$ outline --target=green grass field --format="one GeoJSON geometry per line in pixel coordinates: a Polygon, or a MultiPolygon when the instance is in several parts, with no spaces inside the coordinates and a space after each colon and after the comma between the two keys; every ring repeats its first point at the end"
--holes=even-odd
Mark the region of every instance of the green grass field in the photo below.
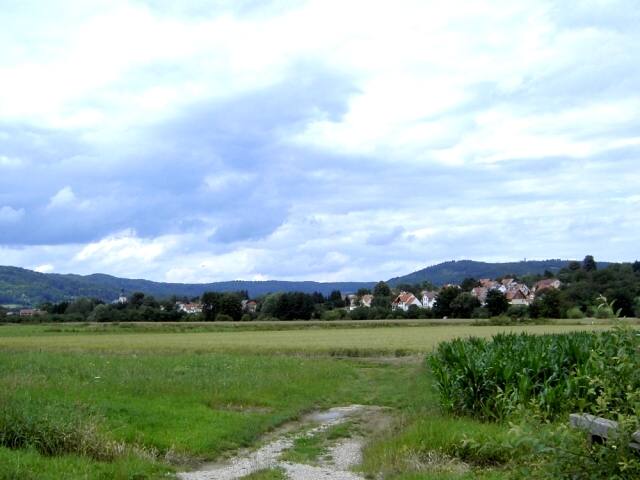
{"type": "MultiPolygon", "coordinates": [[[[372,475],[382,471],[386,479],[477,478],[504,478],[509,469],[508,461],[487,461],[487,455],[500,458],[500,452],[469,454],[460,449],[464,438],[495,438],[508,432],[505,426],[448,417],[440,412],[423,355],[394,360],[386,358],[398,354],[429,352],[442,340],[469,335],[489,336],[499,331],[553,332],[608,328],[604,326],[553,325],[513,327],[455,325],[443,326],[410,326],[217,332],[163,333],[128,332],[124,327],[97,334],[88,326],[60,332],[48,325],[0,326],[0,479],[129,479],[166,478],[198,461],[217,458],[241,447],[254,445],[264,433],[313,409],[356,403],[392,407],[394,420],[392,430],[373,440],[365,452],[364,471],[372,475]],[[377,355],[381,358],[336,358],[340,353],[355,357],[377,355]]],[[[279,478],[279,472],[264,472],[254,478],[279,478]]]]}
{"type": "Polygon", "coordinates": [[[77,328],[64,332],[64,326],[33,325],[0,327],[0,348],[28,350],[35,349],[51,350],[143,352],[148,351],[186,352],[308,353],[314,354],[357,355],[398,354],[430,352],[442,341],[458,337],[470,336],[489,337],[499,332],[556,333],[610,328],[606,325],[566,325],[562,324],[510,326],[463,325],[454,324],[430,326],[374,327],[316,328],[312,326],[305,329],[256,331],[252,330],[241,331],[166,333],[151,333],[142,331],[130,332],[125,328],[95,334],[89,327],[77,328]]]}

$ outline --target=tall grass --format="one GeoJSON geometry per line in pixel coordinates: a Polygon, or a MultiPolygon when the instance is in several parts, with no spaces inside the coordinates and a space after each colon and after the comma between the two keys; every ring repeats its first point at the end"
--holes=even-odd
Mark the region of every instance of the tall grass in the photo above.
{"type": "MultiPolygon", "coordinates": [[[[567,334],[537,336],[526,334],[498,334],[491,340],[477,338],[459,339],[441,344],[430,360],[442,406],[451,412],[470,415],[490,420],[500,420],[519,412],[533,412],[551,420],[568,411],[590,411],[595,413],[603,407],[596,401],[605,389],[615,389],[617,383],[624,389],[637,390],[640,386],[640,363],[638,356],[640,341],[635,331],[622,329],[610,332],[595,333],[579,332],[567,334]],[[631,362],[615,362],[623,356],[631,362]],[[610,383],[611,375],[617,379],[610,383]]],[[[609,394],[606,403],[613,409],[624,408],[626,394],[621,390],[609,394]]]]}
{"type": "Polygon", "coordinates": [[[33,449],[44,455],[49,456],[68,454],[76,454],[103,461],[113,460],[117,455],[123,453],[123,449],[121,445],[107,438],[99,432],[96,419],[78,414],[76,410],[68,406],[60,405],[48,405],[42,402],[35,402],[27,398],[0,398],[0,446],[12,449],[33,449]]]}

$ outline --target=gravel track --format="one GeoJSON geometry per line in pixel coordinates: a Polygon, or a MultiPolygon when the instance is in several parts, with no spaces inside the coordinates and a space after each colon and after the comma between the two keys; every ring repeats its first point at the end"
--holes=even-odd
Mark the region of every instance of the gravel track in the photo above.
{"type": "Polygon", "coordinates": [[[296,434],[287,433],[291,429],[283,429],[275,438],[256,450],[243,452],[223,463],[205,465],[196,471],[179,473],[178,478],[182,480],[233,480],[240,479],[256,471],[278,467],[283,469],[288,479],[293,480],[364,480],[363,476],[349,470],[361,463],[362,457],[363,439],[351,438],[339,441],[330,447],[327,458],[318,466],[281,461],[280,457],[282,453],[293,446],[296,439],[315,435],[333,426],[343,423],[352,417],[363,413],[368,409],[377,409],[377,407],[368,407],[357,405],[343,407],[338,407],[309,415],[303,418],[300,425],[309,427],[296,434]]]}

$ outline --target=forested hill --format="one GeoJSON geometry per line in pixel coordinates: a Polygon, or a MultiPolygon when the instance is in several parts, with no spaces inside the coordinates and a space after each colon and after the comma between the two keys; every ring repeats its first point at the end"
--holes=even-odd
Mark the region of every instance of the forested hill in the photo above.
{"type": "MultiPolygon", "coordinates": [[[[0,266],[0,304],[35,305],[45,302],[54,302],[81,297],[92,297],[107,301],[116,299],[122,289],[128,294],[139,291],[161,298],[168,297],[172,295],[194,297],[206,291],[230,291],[247,290],[252,297],[272,292],[287,291],[298,291],[309,293],[317,291],[327,295],[333,290],[339,290],[344,293],[354,293],[360,288],[371,288],[375,282],[342,282],[326,283],[307,281],[231,281],[200,284],[164,283],[138,279],[127,279],[101,274],[96,274],[84,276],[71,274],[44,274],[21,268],[0,266]]],[[[541,274],[548,270],[555,273],[567,265],[568,261],[560,260],[529,261],[506,263],[489,263],[465,260],[441,263],[389,281],[392,286],[404,283],[414,284],[429,281],[437,285],[448,283],[458,283],[468,277],[479,278],[494,278],[511,274],[520,276],[530,274],[541,274]]],[[[605,267],[607,263],[599,263],[599,267],[605,267]]]]}
{"type": "MultiPolygon", "coordinates": [[[[458,284],[466,278],[489,278],[493,279],[507,275],[513,275],[520,276],[538,274],[542,274],[547,270],[555,274],[561,269],[568,265],[569,260],[550,259],[552,260],[511,262],[505,263],[490,263],[467,260],[446,262],[425,268],[404,276],[393,278],[388,281],[391,286],[405,283],[416,284],[428,281],[436,285],[451,283],[458,284]]],[[[599,262],[598,267],[606,267],[607,263],[599,262]]]]}
{"type": "Polygon", "coordinates": [[[44,302],[54,302],[81,297],[93,297],[109,302],[117,298],[123,288],[126,294],[139,291],[162,299],[173,295],[192,297],[199,296],[206,291],[217,291],[221,292],[247,290],[252,297],[272,292],[287,291],[299,291],[307,293],[320,292],[327,295],[333,290],[340,290],[344,292],[354,292],[361,288],[371,288],[374,282],[346,282],[324,283],[308,281],[293,282],[283,281],[231,281],[200,284],[164,283],[138,279],[127,279],[101,274],[96,274],[84,276],[71,274],[45,274],[15,267],[0,266],[0,305],[14,304],[19,305],[37,305],[44,302]]]}

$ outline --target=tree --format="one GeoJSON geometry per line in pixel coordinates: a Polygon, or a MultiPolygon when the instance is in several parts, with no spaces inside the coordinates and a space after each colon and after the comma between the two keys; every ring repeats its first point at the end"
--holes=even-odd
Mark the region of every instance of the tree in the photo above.
{"type": "Polygon", "coordinates": [[[627,317],[632,317],[635,315],[634,308],[634,297],[632,293],[627,289],[622,288],[612,289],[613,290],[608,291],[606,297],[615,302],[616,310],[620,310],[620,315],[627,317]]]}
{"type": "Polygon", "coordinates": [[[586,255],[584,259],[582,265],[583,269],[588,272],[592,272],[597,270],[597,265],[595,261],[593,256],[589,255],[586,255]]]}
{"type": "Polygon", "coordinates": [[[326,300],[324,296],[321,292],[314,292],[312,295],[313,300],[315,304],[323,304],[327,301],[326,300]]]}
{"type": "Polygon", "coordinates": [[[508,310],[509,306],[509,302],[504,294],[500,291],[496,289],[492,289],[488,291],[486,298],[486,307],[489,312],[491,316],[498,316],[504,313],[508,310]]]}
{"type": "Polygon", "coordinates": [[[373,295],[375,296],[386,297],[390,297],[392,293],[390,288],[387,284],[387,283],[383,281],[379,281],[375,286],[373,291],[373,295]]]}
{"type": "Polygon", "coordinates": [[[391,309],[391,304],[392,300],[390,296],[374,296],[371,307],[379,310],[383,310],[387,312],[391,309]]]}
{"type": "Polygon", "coordinates": [[[307,294],[300,292],[288,292],[286,293],[279,293],[268,295],[265,299],[262,306],[261,311],[262,316],[279,318],[281,320],[309,320],[315,311],[315,306],[312,295],[307,294]]]}
{"type": "Polygon", "coordinates": [[[460,286],[462,290],[466,292],[470,292],[474,287],[480,286],[480,282],[474,278],[470,277],[466,277],[461,283],[460,286]]]}
{"type": "Polygon", "coordinates": [[[356,296],[361,297],[365,295],[371,294],[371,290],[367,288],[361,288],[356,292],[356,296]]]}
{"type": "Polygon", "coordinates": [[[201,299],[203,315],[205,321],[214,321],[220,311],[220,306],[222,294],[218,292],[206,292],[202,295],[201,299]]]}
{"type": "Polygon", "coordinates": [[[573,272],[577,271],[581,269],[581,264],[577,261],[570,261],[568,265],[568,269],[573,272]]]}
{"type": "Polygon", "coordinates": [[[242,306],[241,299],[239,295],[234,293],[225,293],[220,297],[219,304],[219,310],[218,315],[226,315],[234,321],[240,321],[242,314],[242,306]]]}
{"type": "Polygon", "coordinates": [[[409,292],[417,296],[419,295],[421,289],[419,285],[415,284],[403,283],[401,283],[396,285],[395,289],[397,290],[395,291],[400,291],[409,292]]]}
{"type": "Polygon", "coordinates": [[[134,308],[138,308],[142,306],[145,296],[146,295],[142,292],[134,292],[131,296],[129,301],[129,305],[134,308]]]}
{"type": "Polygon", "coordinates": [[[111,310],[109,306],[102,304],[100,304],[95,307],[90,315],[89,314],[88,320],[94,322],[106,322],[113,321],[113,316],[111,310]]]}
{"type": "Polygon", "coordinates": [[[67,307],[65,313],[68,314],[76,314],[81,315],[86,318],[93,310],[97,302],[91,299],[82,297],[76,300],[67,307]]]}
{"type": "Polygon", "coordinates": [[[471,318],[473,311],[477,308],[481,306],[479,300],[468,292],[462,292],[452,301],[450,305],[452,316],[455,318],[471,318]]]}
{"type": "Polygon", "coordinates": [[[632,271],[635,273],[640,273],[640,261],[635,261],[632,265],[632,271]]]}
{"type": "Polygon", "coordinates": [[[541,296],[536,298],[530,307],[530,313],[533,318],[562,318],[567,309],[561,291],[556,289],[547,289],[541,296]]]}
{"type": "Polygon", "coordinates": [[[335,290],[330,293],[330,294],[328,298],[328,304],[329,304],[331,308],[342,308],[346,305],[342,297],[340,290],[335,290]]]}
{"type": "Polygon", "coordinates": [[[461,292],[459,288],[455,286],[449,286],[451,287],[446,287],[441,290],[436,297],[435,303],[433,308],[435,317],[440,317],[451,316],[452,314],[451,304],[455,299],[461,292]]]}
{"type": "Polygon", "coordinates": [[[143,297],[142,305],[145,306],[155,309],[159,309],[160,305],[155,299],[152,295],[147,295],[143,297]]]}

